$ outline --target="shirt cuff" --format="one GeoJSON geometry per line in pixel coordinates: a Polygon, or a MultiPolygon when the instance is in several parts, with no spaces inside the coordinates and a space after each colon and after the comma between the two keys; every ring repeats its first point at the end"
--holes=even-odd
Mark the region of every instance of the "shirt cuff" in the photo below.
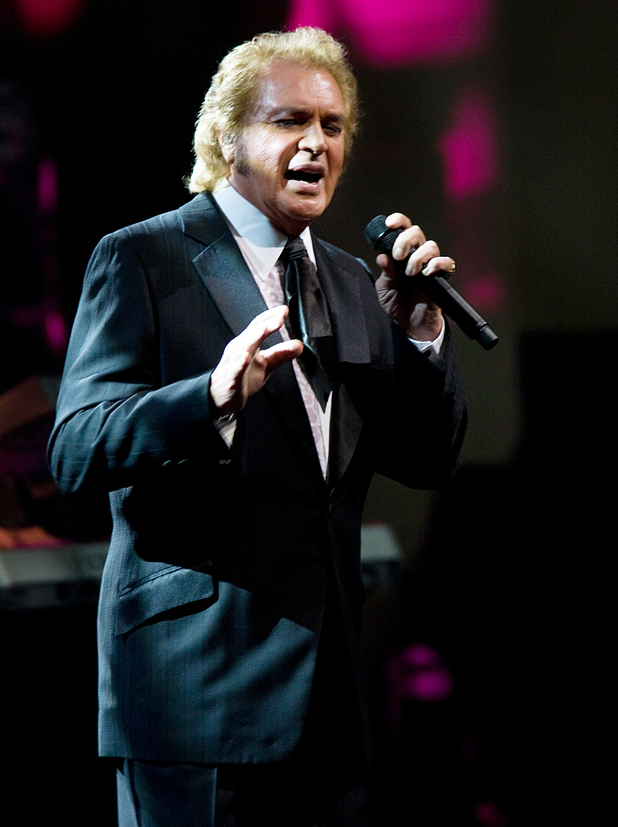
{"type": "Polygon", "coordinates": [[[446,328],[444,318],[442,320],[442,327],[440,333],[436,339],[432,341],[420,341],[409,339],[410,342],[416,346],[419,351],[426,352],[429,348],[433,348],[436,354],[439,354],[444,340],[446,328]]]}
{"type": "Polygon", "coordinates": [[[214,423],[214,424],[219,434],[226,444],[228,448],[231,447],[233,440],[237,424],[236,416],[233,414],[217,418],[214,423]]]}

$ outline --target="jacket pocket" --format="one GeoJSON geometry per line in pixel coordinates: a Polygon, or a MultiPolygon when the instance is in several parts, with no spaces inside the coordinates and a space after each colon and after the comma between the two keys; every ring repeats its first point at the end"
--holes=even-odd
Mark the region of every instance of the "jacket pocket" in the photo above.
{"type": "Polygon", "coordinates": [[[193,569],[171,566],[154,573],[124,589],[119,597],[115,628],[116,635],[125,634],[161,614],[201,601],[215,602],[216,598],[216,583],[211,573],[198,569],[193,569]]]}

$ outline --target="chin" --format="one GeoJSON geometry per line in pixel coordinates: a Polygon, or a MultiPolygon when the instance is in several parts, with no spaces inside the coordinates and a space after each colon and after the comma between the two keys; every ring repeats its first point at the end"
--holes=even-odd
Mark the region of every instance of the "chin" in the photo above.
{"type": "Polygon", "coordinates": [[[299,220],[310,223],[322,215],[328,205],[328,202],[320,201],[319,202],[313,201],[303,205],[297,210],[294,212],[294,216],[299,220]]]}

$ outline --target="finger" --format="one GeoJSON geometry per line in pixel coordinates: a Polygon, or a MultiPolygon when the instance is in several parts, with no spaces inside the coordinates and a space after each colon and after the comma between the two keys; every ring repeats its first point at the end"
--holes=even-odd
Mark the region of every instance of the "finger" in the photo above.
{"type": "Polygon", "coordinates": [[[292,361],[302,353],[303,345],[300,340],[294,339],[273,346],[260,352],[260,357],[265,360],[267,373],[270,374],[274,369],[292,361]]]}
{"type": "Polygon", "coordinates": [[[283,304],[267,309],[254,318],[250,325],[256,324],[256,325],[264,323],[269,325],[273,324],[281,326],[288,313],[288,307],[283,304]]]}
{"type": "Polygon", "coordinates": [[[280,329],[283,325],[288,312],[288,307],[284,305],[277,307],[268,309],[257,316],[250,323],[232,342],[234,347],[240,350],[247,350],[252,356],[258,351],[262,343],[273,333],[280,329]]]}
{"type": "Polygon", "coordinates": [[[392,280],[396,278],[396,268],[392,259],[387,254],[380,254],[376,259],[376,263],[381,270],[382,271],[381,276],[387,278],[388,280],[392,280]]]}
{"type": "Polygon", "coordinates": [[[262,341],[274,332],[282,327],[290,309],[285,305],[281,305],[264,311],[254,318],[245,330],[245,332],[250,331],[252,335],[262,335],[262,341]]]}
{"type": "Polygon", "coordinates": [[[399,212],[396,212],[391,214],[386,217],[385,222],[388,227],[392,229],[400,228],[405,229],[410,228],[412,224],[411,220],[405,215],[399,212]]]}
{"type": "Polygon", "coordinates": [[[440,249],[435,241],[430,240],[424,242],[417,247],[410,256],[406,268],[406,275],[410,276],[414,276],[421,272],[430,261],[435,258],[440,256],[440,249]]]}
{"type": "Polygon", "coordinates": [[[260,353],[260,348],[265,339],[280,328],[283,324],[288,312],[287,306],[281,306],[267,310],[255,317],[241,333],[229,342],[224,351],[220,364],[222,368],[239,378],[248,370],[252,362],[260,353]]]}
{"type": "Polygon", "coordinates": [[[446,256],[438,256],[431,259],[421,271],[423,275],[429,276],[443,273],[447,276],[453,275],[455,262],[453,258],[446,256]]]}
{"type": "Polygon", "coordinates": [[[399,234],[394,243],[393,247],[392,256],[394,260],[402,260],[426,243],[426,238],[421,228],[417,225],[413,225],[399,234]]]}

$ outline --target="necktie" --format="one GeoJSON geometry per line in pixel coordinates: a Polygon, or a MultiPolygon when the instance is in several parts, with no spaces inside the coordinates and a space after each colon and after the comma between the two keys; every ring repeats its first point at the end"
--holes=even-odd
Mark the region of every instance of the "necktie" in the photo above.
{"type": "Polygon", "coordinates": [[[290,237],[282,254],[282,262],[284,266],[283,285],[286,302],[289,308],[289,313],[286,322],[290,335],[301,340],[304,346],[303,352],[299,358],[299,363],[324,411],[332,386],[332,374],[335,362],[334,355],[335,351],[334,340],[325,300],[317,276],[314,266],[309,257],[303,241],[298,237],[290,237]]]}

